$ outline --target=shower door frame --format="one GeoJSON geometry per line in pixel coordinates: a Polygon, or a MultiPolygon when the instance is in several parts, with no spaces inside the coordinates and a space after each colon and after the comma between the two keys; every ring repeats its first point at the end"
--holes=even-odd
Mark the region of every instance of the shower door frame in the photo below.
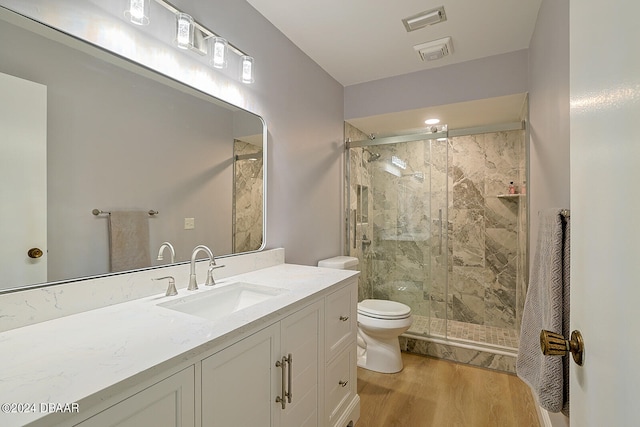
{"type": "MultiPolygon", "coordinates": [[[[435,133],[423,132],[378,138],[372,137],[368,140],[361,140],[357,141],[345,140],[345,180],[346,192],[345,227],[346,231],[345,246],[345,253],[349,254],[353,236],[350,232],[351,226],[350,222],[351,196],[350,192],[351,174],[351,162],[350,149],[424,140],[436,140],[440,138],[447,138],[447,144],[451,143],[451,138],[470,135],[521,130],[525,131],[525,141],[528,140],[528,128],[526,120],[514,122],[460,129],[450,129],[446,131],[435,133]]],[[[449,314],[449,259],[447,253],[445,300],[445,330],[444,334],[433,335],[430,326],[427,334],[421,335],[410,334],[410,336],[424,338],[434,342],[455,343],[464,346],[470,345],[474,348],[484,348],[499,354],[512,355],[512,350],[486,343],[471,343],[466,340],[450,337],[448,331],[449,314]]],[[[529,171],[529,154],[527,150],[525,167],[527,182],[529,171]]],[[[528,200],[529,196],[527,193],[526,223],[529,224],[530,213],[528,200]]],[[[449,201],[447,197],[446,208],[447,234],[448,236],[449,201]]],[[[524,247],[526,260],[529,260],[528,245],[524,247]]],[[[529,242],[529,228],[527,225],[526,236],[526,241],[529,242]]],[[[526,268],[524,281],[528,282],[528,270],[526,268]]],[[[447,241],[446,250],[449,251],[449,242],[447,241]]],[[[433,317],[430,310],[429,320],[433,317]]]]}

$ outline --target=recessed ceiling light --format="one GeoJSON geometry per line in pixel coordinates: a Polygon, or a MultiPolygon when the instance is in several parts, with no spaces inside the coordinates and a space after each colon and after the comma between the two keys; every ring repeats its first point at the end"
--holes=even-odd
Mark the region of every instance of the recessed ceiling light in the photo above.
{"type": "Polygon", "coordinates": [[[434,119],[429,119],[425,120],[425,124],[430,125],[438,124],[440,121],[439,119],[433,118],[434,119]]]}

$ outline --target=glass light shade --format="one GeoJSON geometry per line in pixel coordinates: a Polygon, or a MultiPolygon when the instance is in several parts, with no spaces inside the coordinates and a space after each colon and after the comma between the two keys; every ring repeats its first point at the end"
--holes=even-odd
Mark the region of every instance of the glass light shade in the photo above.
{"type": "Polygon", "coordinates": [[[193,18],[189,15],[184,13],[178,13],[176,16],[176,42],[178,47],[182,49],[189,49],[193,47],[194,33],[194,22],[193,18]]]}
{"type": "Polygon", "coordinates": [[[211,59],[210,63],[214,67],[219,69],[226,68],[227,64],[227,56],[228,44],[227,40],[221,37],[212,37],[210,40],[210,49],[211,59]]]}
{"type": "Polygon", "coordinates": [[[150,0],[128,0],[128,8],[124,11],[125,16],[129,19],[131,23],[138,25],[149,25],[149,20],[150,0]]]}
{"type": "Polygon", "coordinates": [[[250,84],[254,82],[255,66],[255,62],[253,57],[247,55],[241,56],[241,79],[242,83],[250,84]]]}

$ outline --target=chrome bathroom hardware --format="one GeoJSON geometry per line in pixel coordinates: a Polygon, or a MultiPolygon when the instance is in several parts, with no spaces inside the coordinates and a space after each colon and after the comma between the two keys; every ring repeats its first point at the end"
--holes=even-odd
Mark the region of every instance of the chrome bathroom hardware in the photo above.
{"type": "Polygon", "coordinates": [[[442,213],[442,209],[439,209],[439,223],[440,227],[439,236],[439,255],[443,254],[442,253],[443,232],[443,226],[442,217],[443,217],[442,213]]]}
{"type": "Polygon", "coordinates": [[[160,247],[159,250],[157,258],[158,262],[163,260],[163,254],[164,250],[168,248],[170,251],[171,256],[170,261],[172,264],[175,263],[175,250],[173,246],[170,242],[163,242],[160,247]]]}
{"type": "Polygon", "coordinates": [[[275,402],[280,403],[283,410],[286,409],[286,402],[291,403],[292,399],[292,354],[288,354],[288,356],[283,356],[280,361],[276,361],[275,366],[282,369],[281,384],[281,392],[282,396],[277,396],[275,402]],[[287,365],[287,369],[285,371],[285,365],[287,365]]]}
{"type": "Polygon", "coordinates": [[[357,212],[354,208],[353,213],[353,246],[354,250],[356,248],[357,234],[357,212]]]}
{"type": "MultiPolygon", "coordinates": [[[[209,259],[209,267],[215,266],[214,260],[214,256],[211,250],[207,246],[201,245],[197,245],[194,249],[192,253],[190,264],[190,273],[189,284],[187,290],[197,290],[198,288],[196,277],[195,268],[195,263],[197,254],[201,251],[206,252],[209,259]]],[[[209,277],[207,277],[208,282],[209,277]]]]}
{"type": "Polygon", "coordinates": [[[207,272],[207,278],[205,284],[205,286],[213,286],[215,285],[215,281],[213,277],[213,270],[225,267],[225,265],[216,265],[215,262],[215,258],[213,261],[213,265],[210,265],[207,272]]]}
{"type": "Polygon", "coordinates": [[[342,387],[344,387],[342,388],[346,387],[349,381],[344,381],[340,380],[338,384],[342,387]]]}
{"type": "Polygon", "coordinates": [[[166,290],[165,296],[173,296],[178,294],[177,290],[175,286],[175,280],[173,276],[163,276],[165,277],[153,278],[151,279],[155,281],[167,279],[169,280],[167,291],[166,290]]]}
{"type": "MultiPolygon", "coordinates": [[[[96,216],[106,214],[106,215],[110,215],[112,213],[109,211],[104,211],[97,209],[93,209],[92,212],[92,214],[96,216]]],[[[149,216],[154,216],[159,214],[159,212],[155,210],[149,210],[148,213],[149,216]]]]}

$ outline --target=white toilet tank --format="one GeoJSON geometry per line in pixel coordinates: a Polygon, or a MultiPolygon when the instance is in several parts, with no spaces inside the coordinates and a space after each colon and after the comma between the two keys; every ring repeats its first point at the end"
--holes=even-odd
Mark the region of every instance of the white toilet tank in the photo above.
{"type": "Polygon", "coordinates": [[[328,268],[350,270],[356,270],[359,262],[358,258],[354,257],[344,256],[338,256],[318,261],[318,267],[323,267],[328,268]]]}

